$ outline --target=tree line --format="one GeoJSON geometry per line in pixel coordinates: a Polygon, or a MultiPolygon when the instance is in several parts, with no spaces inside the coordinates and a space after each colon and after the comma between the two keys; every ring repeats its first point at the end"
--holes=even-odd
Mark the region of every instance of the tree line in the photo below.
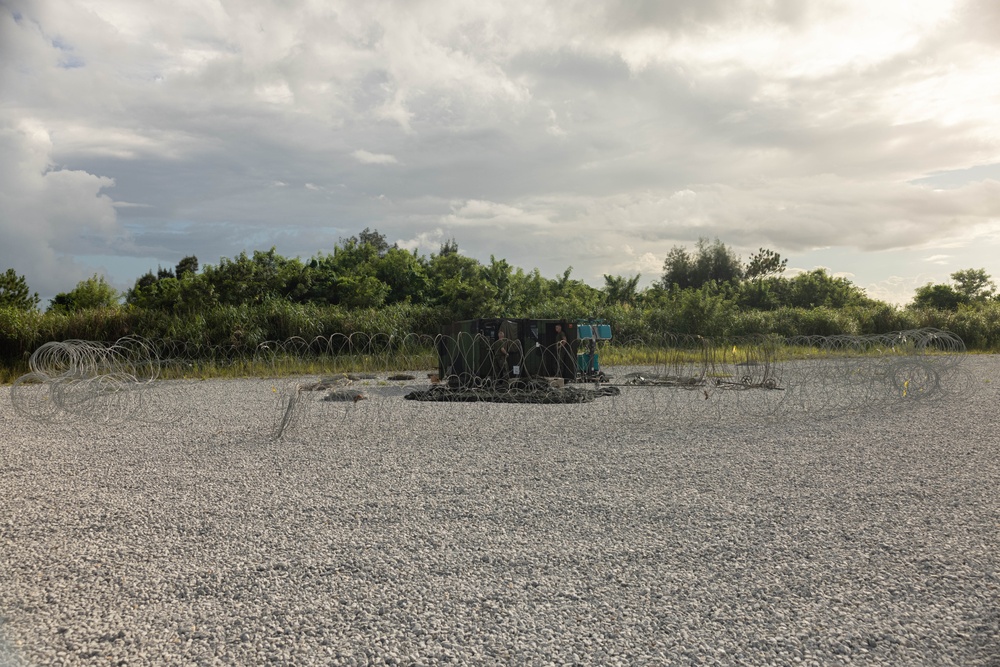
{"type": "MultiPolygon", "coordinates": [[[[572,277],[572,266],[554,278],[543,277],[537,269],[527,272],[491,255],[487,265],[460,253],[457,242],[449,240],[428,257],[390,245],[380,232],[368,229],[341,242],[329,254],[321,253],[306,260],[280,256],[275,249],[240,254],[201,268],[197,256],[184,257],[175,267],[160,267],[139,277],[122,295],[97,274],[50,300],[48,312],[67,313],[96,308],[131,307],[185,314],[224,305],[257,304],[276,297],[294,303],[336,306],[351,309],[376,308],[403,303],[446,307],[457,319],[481,316],[522,316],[538,310],[585,310],[611,304],[639,307],[655,305],[685,290],[703,290],[722,295],[744,308],[812,307],[870,303],[861,289],[820,269],[791,278],[780,277],[788,263],[775,252],[763,248],[744,263],[723,242],[701,239],[692,252],[678,245],[667,255],[660,280],[645,289],[638,289],[640,274],[631,277],[604,275],[604,285],[598,289],[572,277]]],[[[38,294],[30,294],[24,279],[10,268],[0,281],[0,306],[30,309],[38,307],[38,294]]]]}
{"type": "MultiPolygon", "coordinates": [[[[243,312],[274,321],[274,312],[283,311],[281,330],[298,317],[289,313],[310,313],[303,321],[346,327],[352,319],[323,313],[354,313],[353,321],[386,322],[385,313],[395,313],[395,326],[429,334],[446,321],[478,317],[599,318],[612,322],[621,334],[641,337],[653,329],[712,336],[754,333],[802,334],[871,333],[928,325],[954,329],[975,320],[974,338],[981,347],[1000,345],[1000,306],[993,281],[983,268],[954,272],[951,283],[919,287],[911,304],[903,309],[869,298],[861,288],[822,269],[786,276],[787,260],[763,247],[744,261],[720,240],[700,239],[693,248],[674,246],[665,258],[660,277],[649,286],[639,289],[640,276],[604,275],[604,285],[595,288],[573,277],[571,266],[553,278],[543,277],[537,268],[528,272],[492,255],[486,264],[461,253],[456,241],[449,240],[428,256],[392,245],[376,230],[367,229],[339,242],[329,254],[321,252],[306,260],[281,256],[274,248],[221,259],[217,264],[201,266],[196,255],[185,257],[175,266],[148,271],[122,294],[97,275],[52,298],[43,316],[70,320],[95,311],[114,314],[133,333],[152,334],[135,328],[154,328],[157,334],[188,329],[214,312],[243,312]]],[[[37,313],[40,299],[12,268],[0,275],[0,318],[0,340],[5,322],[28,322],[9,313],[37,313]]],[[[270,324],[250,328],[267,333],[270,324]]],[[[219,338],[223,331],[200,335],[219,338]]]]}

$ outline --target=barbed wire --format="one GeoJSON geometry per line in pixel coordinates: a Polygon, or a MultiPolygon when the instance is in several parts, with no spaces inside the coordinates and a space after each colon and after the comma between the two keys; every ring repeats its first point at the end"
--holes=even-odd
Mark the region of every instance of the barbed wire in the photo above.
{"type": "Polygon", "coordinates": [[[190,389],[184,380],[210,370],[228,377],[268,377],[268,381],[248,384],[261,406],[273,414],[271,434],[274,439],[324,418],[390,420],[403,400],[413,403],[542,404],[559,407],[603,402],[600,412],[607,425],[656,420],[679,425],[689,421],[780,417],[793,414],[830,415],[859,411],[902,409],[972,391],[976,385],[962,365],[966,348],[958,336],[932,328],[869,336],[750,336],[720,339],[664,333],[612,343],[579,341],[544,346],[477,335],[357,334],[291,338],[250,347],[201,345],[193,342],[129,337],[110,343],[76,340],[45,343],[30,356],[29,371],[11,386],[12,404],[23,416],[44,423],[92,422],[110,424],[132,421],[159,424],[176,421],[175,399],[190,389]]]}
{"type": "Polygon", "coordinates": [[[160,375],[160,361],[156,349],[146,340],[136,337],[127,337],[110,344],[79,340],[54,341],[43,344],[29,358],[30,372],[16,379],[11,388],[12,403],[19,412],[38,421],[58,421],[82,418],[105,423],[123,421],[135,413],[142,396],[141,390],[149,386],[160,375]]]}

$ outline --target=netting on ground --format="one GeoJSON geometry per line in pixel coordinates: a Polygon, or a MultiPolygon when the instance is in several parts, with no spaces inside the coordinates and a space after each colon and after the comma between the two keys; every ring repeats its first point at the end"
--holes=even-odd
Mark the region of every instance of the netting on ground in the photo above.
{"type": "Polygon", "coordinates": [[[854,411],[904,409],[972,391],[975,386],[962,364],[966,347],[956,335],[932,328],[875,336],[840,336],[785,338],[766,336],[719,339],[667,334],[617,343],[576,341],[526,347],[519,341],[468,335],[454,337],[386,334],[293,338],[253,346],[206,347],[183,342],[128,337],[112,343],[72,340],[44,344],[29,359],[30,371],[11,385],[12,402],[20,414],[43,423],[182,423],[199,415],[177,415],[177,398],[198,394],[202,404],[212,401],[212,384],[190,379],[211,370],[212,375],[257,379],[240,384],[245,395],[237,398],[233,413],[268,414],[269,437],[280,438],[299,428],[318,428],[327,423],[369,425],[409,419],[413,414],[436,410],[435,419],[446,418],[448,409],[435,403],[475,403],[481,409],[534,410],[580,410],[583,421],[596,418],[609,427],[653,420],[677,424],[693,421],[772,418],[795,414],[832,415],[854,411]]]}

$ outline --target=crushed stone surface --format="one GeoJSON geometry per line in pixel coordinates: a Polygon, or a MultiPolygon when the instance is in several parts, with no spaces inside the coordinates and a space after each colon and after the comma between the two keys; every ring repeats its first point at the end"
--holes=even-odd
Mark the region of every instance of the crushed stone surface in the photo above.
{"type": "Polygon", "coordinates": [[[704,398],[700,413],[661,387],[635,389],[585,404],[551,405],[422,403],[402,399],[409,387],[371,380],[363,401],[323,401],[323,392],[299,392],[293,412],[287,411],[287,381],[247,380],[160,383],[150,391],[143,417],[110,424],[82,417],[33,422],[14,410],[8,386],[0,394],[0,665],[146,664],[417,665],[462,664],[563,665],[1000,665],[1000,357],[969,356],[970,389],[935,400],[880,401],[877,409],[794,411],[780,417],[752,416],[750,392],[704,398]],[[283,418],[287,420],[281,440],[270,438],[283,418]]]}

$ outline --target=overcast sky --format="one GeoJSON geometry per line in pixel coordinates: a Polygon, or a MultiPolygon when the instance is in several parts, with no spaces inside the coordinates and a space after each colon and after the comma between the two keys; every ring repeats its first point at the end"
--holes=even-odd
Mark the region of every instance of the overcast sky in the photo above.
{"type": "Polygon", "coordinates": [[[902,304],[926,281],[943,282],[958,268],[983,268],[1000,280],[1000,3],[993,0],[782,0],[462,1],[126,0],[0,0],[0,271],[12,267],[46,298],[97,272],[124,289],[144,272],[194,253],[204,265],[257,248],[307,258],[370,226],[394,242],[428,255],[452,237],[467,255],[487,262],[491,254],[553,278],[572,265],[574,276],[600,287],[604,273],[658,278],[670,247],[718,237],[744,258],[761,246],[779,251],[794,269],[830,268],[882,299],[902,304]]]}

